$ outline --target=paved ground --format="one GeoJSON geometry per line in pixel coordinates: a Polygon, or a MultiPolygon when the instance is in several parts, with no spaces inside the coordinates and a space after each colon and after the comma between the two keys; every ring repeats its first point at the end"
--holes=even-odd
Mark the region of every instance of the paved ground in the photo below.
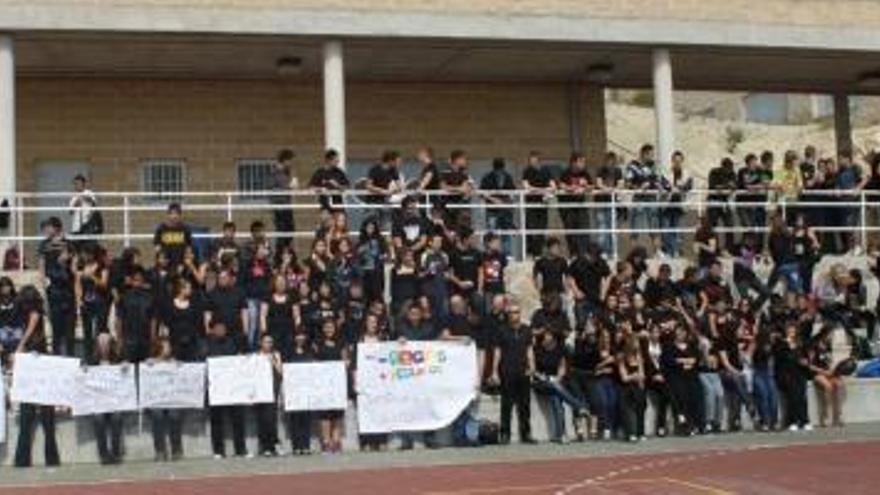
{"type": "Polygon", "coordinates": [[[111,467],[77,465],[58,468],[0,469],[0,494],[128,495],[210,493],[214,495],[249,493],[350,494],[379,492],[444,495],[489,495],[497,493],[572,495],[583,493],[662,493],[666,494],[731,493],[791,494],[800,493],[875,493],[880,481],[880,472],[872,467],[880,455],[880,424],[867,424],[805,433],[743,434],[681,439],[654,439],[635,445],[613,442],[595,442],[565,446],[546,445],[363,454],[246,460],[187,460],[172,464],[132,463],[111,467]]]}

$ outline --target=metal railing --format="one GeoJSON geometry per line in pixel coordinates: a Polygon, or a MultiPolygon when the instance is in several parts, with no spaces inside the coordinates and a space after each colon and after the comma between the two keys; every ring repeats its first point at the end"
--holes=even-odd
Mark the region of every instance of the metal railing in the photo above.
{"type": "MultiPolygon", "coordinates": [[[[224,221],[234,221],[240,225],[238,236],[243,238],[249,235],[242,226],[258,218],[266,223],[268,238],[287,237],[297,240],[314,238],[314,222],[303,228],[304,222],[318,218],[320,196],[340,196],[343,203],[334,205],[348,213],[350,230],[356,235],[363,219],[372,214],[384,214],[398,207],[404,194],[419,195],[419,208],[426,212],[438,197],[464,197],[464,202],[445,204],[449,210],[470,210],[477,235],[484,235],[489,231],[487,218],[500,211],[509,211],[514,225],[492,231],[519,244],[512,256],[526,258],[527,237],[531,235],[548,236],[579,235],[606,239],[610,245],[608,256],[617,259],[626,236],[674,234],[680,236],[692,234],[697,230],[697,218],[714,209],[738,219],[740,211],[779,211],[785,219],[795,210],[850,215],[843,224],[837,220],[812,226],[817,233],[856,233],[864,247],[870,234],[880,230],[880,226],[870,223],[869,212],[880,211],[880,191],[846,191],[808,190],[809,199],[791,200],[770,191],[767,201],[745,200],[766,194],[752,191],[737,191],[724,201],[711,198],[720,192],[701,189],[682,194],[680,201],[673,200],[668,193],[639,190],[596,191],[581,193],[522,190],[475,190],[465,196],[437,191],[404,191],[379,204],[363,200],[376,194],[364,190],[326,191],[309,189],[285,192],[193,191],[158,197],[155,193],[135,192],[94,192],[98,203],[93,210],[102,212],[106,228],[104,234],[72,237],[130,246],[137,242],[151,242],[156,225],[161,222],[169,202],[181,202],[189,225],[209,227],[195,229],[195,239],[208,239],[220,237],[219,228],[224,221]],[[590,228],[568,229],[554,218],[546,228],[534,228],[526,222],[530,209],[558,210],[577,209],[585,213],[590,228]],[[681,209],[681,223],[674,227],[662,227],[654,220],[644,227],[632,225],[634,213],[648,212],[650,220],[672,208],[681,209]],[[284,209],[293,211],[299,228],[292,233],[272,231],[271,212],[284,209]],[[269,203],[270,196],[290,197],[290,204],[269,203]],[[599,215],[607,215],[608,227],[596,227],[599,215]],[[505,197],[505,203],[489,203],[486,196],[505,197]],[[584,197],[582,202],[559,201],[566,196],[584,197]],[[601,194],[603,201],[595,201],[601,194]],[[543,197],[535,203],[535,196],[543,197]]],[[[7,209],[14,227],[7,234],[0,236],[0,242],[6,246],[17,245],[23,267],[28,247],[43,239],[38,227],[40,220],[49,216],[68,217],[67,201],[73,193],[22,193],[13,196],[7,209]]],[[[766,224],[761,227],[735,225],[715,227],[719,235],[770,231],[766,224]]]]}

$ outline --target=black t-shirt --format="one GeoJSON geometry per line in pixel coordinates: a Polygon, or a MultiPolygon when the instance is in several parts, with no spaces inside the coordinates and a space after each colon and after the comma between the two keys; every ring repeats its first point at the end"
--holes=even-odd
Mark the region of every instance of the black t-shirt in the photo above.
{"type": "MultiPolygon", "coordinates": [[[[612,165],[606,165],[601,167],[597,175],[597,177],[602,179],[604,188],[615,188],[622,179],[623,181],[623,173],[620,167],[612,165]]],[[[594,200],[597,202],[610,202],[612,193],[606,192],[594,194],[594,200]]]]}
{"type": "Polygon", "coordinates": [[[473,282],[474,286],[472,290],[476,290],[476,285],[478,281],[478,277],[483,254],[477,249],[469,248],[456,250],[451,257],[451,265],[453,273],[459,280],[473,282]]]}
{"type": "MultiPolygon", "coordinates": [[[[375,187],[386,189],[394,182],[400,179],[399,173],[396,167],[383,164],[377,164],[371,168],[368,174],[368,178],[371,184],[375,187]]],[[[380,204],[385,202],[386,196],[379,194],[370,195],[366,198],[369,203],[380,204]]]]}
{"type": "Polygon", "coordinates": [[[507,258],[505,254],[500,252],[488,252],[483,255],[481,265],[481,269],[483,276],[483,289],[485,293],[495,294],[504,293],[505,291],[504,271],[507,265],[507,258]]]}
{"type": "MultiPolygon", "coordinates": [[[[729,189],[734,190],[737,188],[737,176],[733,169],[722,167],[717,167],[712,169],[711,168],[708,178],[708,183],[709,189],[716,191],[720,191],[729,189]]],[[[726,193],[717,193],[717,192],[711,195],[714,200],[724,201],[728,197],[726,193]]]]}
{"type": "Polygon", "coordinates": [[[165,306],[166,316],[164,321],[168,327],[170,339],[173,347],[181,346],[186,347],[193,345],[195,341],[200,337],[204,322],[202,309],[196,300],[191,300],[188,307],[184,308],[178,308],[172,300],[165,306]]]}
{"type": "Polygon", "coordinates": [[[422,236],[428,235],[429,231],[427,223],[420,215],[406,215],[394,221],[392,228],[392,237],[401,239],[405,247],[410,247],[418,242],[422,236]]]}
{"type": "Polygon", "coordinates": [[[232,287],[224,289],[219,288],[208,294],[206,310],[211,312],[214,319],[218,319],[224,323],[229,333],[233,333],[242,332],[242,327],[241,310],[247,307],[246,297],[244,291],[238,287],[232,287]]]}
{"type": "MultiPolygon", "coordinates": [[[[328,168],[323,166],[315,171],[308,185],[313,188],[336,189],[342,188],[351,185],[344,171],[337,167],[328,168]],[[333,182],[337,183],[334,186],[333,182]]],[[[319,201],[323,209],[327,210],[332,209],[332,206],[339,206],[343,204],[342,195],[321,195],[319,201]]]]}
{"type": "Polygon", "coordinates": [[[579,290],[585,294],[585,298],[589,301],[599,304],[601,300],[601,288],[602,280],[611,274],[608,264],[603,259],[592,260],[583,256],[578,256],[573,260],[568,268],[567,272],[573,279],[579,290]]]}
{"type": "MultiPolygon", "coordinates": [[[[485,190],[511,190],[516,189],[512,176],[506,170],[493,170],[482,177],[480,184],[480,189],[485,190]]],[[[509,200],[510,196],[504,195],[496,194],[492,197],[505,201],[509,200]]],[[[495,210],[499,212],[504,210],[495,210]]]]}
{"type": "Polygon", "coordinates": [[[427,190],[438,190],[440,187],[440,181],[439,170],[437,166],[433,161],[423,167],[420,173],[420,181],[430,174],[431,178],[425,188],[427,190]]]}
{"type": "MultiPolygon", "coordinates": [[[[592,181],[591,177],[585,169],[577,170],[571,167],[570,167],[565,170],[560,178],[560,182],[568,186],[574,187],[578,186],[584,188],[588,187],[592,181]]],[[[557,198],[561,202],[582,202],[586,201],[586,194],[562,194],[557,198]]]]}
{"type": "Polygon", "coordinates": [[[167,256],[171,265],[176,265],[182,263],[185,251],[187,247],[192,245],[192,233],[188,226],[184,224],[170,225],[166,223],[162,223],[157,228],[154,235],[154,245],[158,245],[167,256]]]}
{"type": "Polygon", "coordinates": [[[743,365],[740,355],[738,344],[738,340],[734,332],[722,332],[718,340],[718,346],[719,352],[725,352],[729,363],[734,368],[742,371],[743,365]]]}
{"type": "Polygon", "coordinates": [[[732,296],[730,288],[726,281],[722,279],[716,279],[711,276],[707,276],[703,281],[701,287],[702,292],[706,294],[710,304],[715,304],[722,300],[732,303],[732,296]]]}
{"type": "Polygon", "coordinates": [[[155,316],[156,308],[154,302],[153,293],[150,289],[137,287],[127,290],[118,307],[118,317],[122,323],[124,342],[149,342],[151,322],[155,316]]]}
{"type": "MultiPolygon", "coordinates": [[[[454,187],[459,187],[467,183],[470,179],[468,175],[464,169],[458,169],[450,167],[443,172],[442,179],[443,184],[454,187]]],[[[460,194],[456,193],[445,197],[446,203],[462,203],[465,201],[465,197],[460,194]]]]}
{"type": "Polygon", "coordinates": [[[534,348],[535,360],[535,367],[537,372],[549,376],[556,376],[562,362],[565,357],[563,346],[557,345],[550,349],[545,348],[543,345],[539,345],[534,348]]]}
{"type": "Polygon", "coordinates": [[[468,337],[472,338],[474,337],[471,323],[467,315],[449,314],[446,318],[443,327],[444,330],[448,330],[452,337],[468,337]]]}
{"type": "MultiPolygon", "coordinates": [[[[546,188],[550,185],[552,178],[551,174],[548,168],[543,166],[537,167],[529,165],[523,172],[523,180],[529,183],[530,187],[541,188],[546,188]]],[[[528,195],[526,199],[530,202],[543,202],[543,195],[537,194],[539,195],[528,195]]]]}
{"type": "MultiPolygon", "coordinates": [[[[747,167],[740,169],[737,175],[737,184],[739,189],[748,190],[750,186],[753,187],[761,185],[763,182],[763,174],[762,170],[757,168],[753,169],[747,167]]],[[[740,193],[737,199],[743,202],[756,202],[761,200],[762,195],[754,193],[740,193]]]]}
{"type": "Polygon", "coordinates": [[[698,252],[698,265],[701,267],[706,268],[712,265],[717,258],[718,237],[715,233],[708,229],[699,229],[695,234],[693,241],[708,245],[713,238],[715,241],[715,252],[707,250],[701,249],[698,252]]]}
{"type": "Polygon", "coordinates": [[[566,313],[562,311],[554,312],[550,312],[543,308],[539,308],[533,314],[531,318],[531,327],[535,333],[541,330],[547,331],[559,337],[563,337],[570,333],[571,327],[570,321],[566,313]]]}
{"type": "Polygon", "coordinates": [[[502,377],[515,377],[524,375],[527,369],[528,361],[528,351],[531,347],[532,343],[532,332],[527,326],[523,325],[516,328],[508,326],[502,329],[497,337],[497,342],[498,346],[501,351],[501,359],[499,365],[499,371],[502,377]]]}
{"type": "Polygon", "coordinates": [[[533,277],[541,276],[542,282],[542,289],[546,291],[554,291],[560,293],[565,292],[564,279],[568,269],[568,264],[564,258],[553,256],[543,256],[536,261],[533,267],[533,277]]]}

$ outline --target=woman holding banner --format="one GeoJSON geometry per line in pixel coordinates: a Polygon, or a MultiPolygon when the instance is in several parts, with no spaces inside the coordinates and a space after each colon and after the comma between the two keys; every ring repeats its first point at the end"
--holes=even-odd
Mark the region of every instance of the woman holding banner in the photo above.
{"type": "MultiPolygon", "coordinates": [[[[315,355],[316,361],[344,361],[348,364],[347,353],[340,340],[336,322],[331,319],[325,319],[322,325],[320,338],[315,347],[315,355]]],[[[322,451],[329,453],[340,453],[342,449],[342,435],[344,415],[344,411],[339,410],[321,411],[317,413],[319,419],[322,451]]]]}
{"type": "MultiPolygon", "coordinates": [[[[55,434],[55,407],[26,403],[21,403],[19,414],[19,434],[15,457],[15,467],[30,467],[32,462],[31,453],[36,420],[39,417],[43,430],[45,442],[45,461],[47,466],[60,466],[60,459],[55,434]]],[[[30,353],[48,354],[48,349],[44,319],[44,307],[43,300],[38,290],[31,284],[22,289],[19,295],[19,303],[22,315],[25,315],[26,327],[22,338],[17,349],[18,353],[32,352],[30,353]]]]}
{"type": "MultiPolygon", "coordinates": [[[[151,420],[151,425],[156,462],[164,462],[169,460],[168,447],[169,442],[171,449],[171,460],[176,461],[183,458],[182,434],[183,413],[182,409],[150,409],[149,413],[151,420]]],[[[153,358],[147,363],[165,363],[174,362],[173,352],[171,344],[167,337],[160,337],[156,342],[153,352],[153,358]]]]}
{"type": "Polygon", "coordinates": [[[275,348],[275,341],[273,335],[264,333],[260,340],[259,354],[267,358],[272,364],[274,401],[269,403],[260,403],[255,405],[257,421],[259,452],[263,457],[278,457],[276,446],[279,442],[278,437],[278,420],[277,403],[282,373],[282,360],[281,355],[275,348]]]}
{"type": "MultiPolygon", "coordinates": [[[[100,414],[93,416],[93,423],[100,462],[104,465],[119,464],[122,459],[122,412],[100,414]]],[[[116,340],[108,333],[102,333],[97,336],[92,364],[97,366],[118,364],[122,361],[116,340]]]]}

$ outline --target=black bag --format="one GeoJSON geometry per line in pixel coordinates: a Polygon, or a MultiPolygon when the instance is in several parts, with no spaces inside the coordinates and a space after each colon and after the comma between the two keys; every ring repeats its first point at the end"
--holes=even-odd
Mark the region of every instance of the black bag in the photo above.
{"type": "Polygon", "coordinates": [[[488,420],[481,420],[479,427],[479,443],[482,445],[495,445],[499,444],[500,438],[500,426],[495,422],[488,420]]]}
{"type": "Polygon", "coordinates": [[[100,211],[93,211],[90,216],[88,221],[81,226],[79,234],[88,235],[99,235],[104,233],[104,225],[103,216],[100,211]]]}

